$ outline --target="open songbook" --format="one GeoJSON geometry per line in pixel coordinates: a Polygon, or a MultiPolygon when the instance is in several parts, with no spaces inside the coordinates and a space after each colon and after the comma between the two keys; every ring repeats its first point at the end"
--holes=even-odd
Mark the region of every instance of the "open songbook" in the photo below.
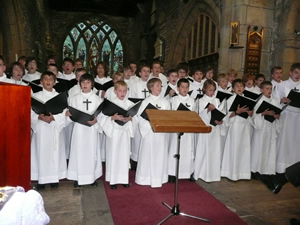
{"type": "Polygon", "coordinates": [[[70,106],[68,106],[69,111],[71,114],[70,119],[75,122],[79,123],[86,126],[92,126],[86,121],[92,121],[96,117],[99,115],[103,108],[103,102],[91,113],[90,114],[79,110],[70,106]]]}
{"type": "MultiPolygon", "coordinates": [[[[235,112],[239,106],[240,108],[246,106],[248,107],[250,111],[253,110],[254,107],[256,103],[257,102],[251,99],[240,95],[236,95],[236,96],[229,110],[231,112],[235,112]]],[[[247,112],[243,112],[245,113],[241,113],[237,115],[240,116],[246,119],[247,119],[249,115],[248,114],[247,112]]]]}
{"type": "MultiPolygon", "coordinates": [[[[130,109],[125,109],[108,100],[109,99],[104,99],[102,113],[107,116],[112,116],[116,114],[121,115],[125,117],[134,116],[136,115],[142,102],[143,101],[140,101],[128,108],[130,109]]],[[[123,121],[115,120],[116,123],[122,126],[125,124],[123,121]]]]}
{"type": "MultiPolygon", "coordinates": [[[[210,124],[214,126],[218,125],[215,122],[215,120],[220,121],[224,120],[222,119],[227,115],[225,114],[216,108],[211,111],[211,115],[210,124]]],[[[208,106],[211,104],[209,103],[208,103],[205,108],[205,109],[209,107],[208,106]]]]}
{"type": "Polygon", "coordinates": [[[261,93],[259,94],[257,94],[257,93],[246,90],[243,91],[244,96],[257,101],[262,95],[261,93]]]}
{"type": "Polygon", "coordinates": [[[33,96],[31,98],[31,106],[33,111],[38,114],[43,114],[48,116],[51,114],[58,114],[62,112],[63,112],[64,109],[67,108],[67,93],[65,92],[63,92],[52,98],[46,102],[42,102],[42,101],[38,99],[33,96]]]}
{"type": "MultiPolygon", "coordinates": [[[[283,110],[265,101],[264,100],[257,110],[256,113],[261,113],[265,111],[265,110],[274,111],[276,115],[277,114],[279,115],[282,111],[283,110]]],[[[264,119],[272,123],[273,123],[275,119],[274,116],[266,115],[264,115],[264,119]]]]}
{"type": "Polygon", "coordinates": [[[109,88],[114,86],[114,84],[112,80],[109,81],[103,84],[101,84],[97,82],[95,82],[94,87],[98,90],[108,91],[106,90],[109,89],[109,88]]]}
{"type": "Polygon", "coordinates": [[[221,102],[225,99],[227,99],[231,97],[233,95],[231,93],[227,93],[219,90],[217,92],[216,99],[217,97],[220,101],[221,102]]]}
{"type": "MultiPolygon", "coordinates": [[[[169,95],[170,91],[173,90],[168,84],[167,87],[165,94],[164,95],[165,98],[167,95],[169,95]]],[[[177,96],[177,94],[175,91],[172,97],[177,96]]]]}
{"type": "Polygon", "coordinates": [[[300,108],[300,92],[296,91],[292,89],[289,93],[287,97],[288,99],[289,97],[290,101],[289,105],[295,107],[300,108]]]}
{"type": "Polygon", "coordinates": [[[43,90],[43,88],[41,84],[40,83],[40,79],[37,80],[33,81],[30,81],[32,82],[25,80],[21,80],[25,83],[28,84],[31,88],[33,93],[35,93],[43,90]]]}
{"type": "Polygon", "coordinates": [[[149,109],[158,109],[158,108],[154,106],[150,103],[145,107],[145,108],[141,114],[140,116],[146,120],[150,121],[149,120],[148,115],[147,116],[146,110],[149,109]]]}

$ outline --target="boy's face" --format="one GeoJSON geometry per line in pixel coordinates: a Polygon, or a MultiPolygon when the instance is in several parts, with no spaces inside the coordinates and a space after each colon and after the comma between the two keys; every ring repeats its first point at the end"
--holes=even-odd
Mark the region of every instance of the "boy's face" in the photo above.
{"type": "Polygon", "coordinates": [[[64,74],[71,74],[74,69],[74,67],[72,63],[67,61],[65,62],[64,62],[63,66],[62,66],[64,74]]]}
{"type": "Polygon", "coordinates": [[[129,66],[133,74],[135,74],[137,69],[137,65],[133,63],[132,62],[129,66]]]}
{"type": "Polygon", "coordinates": [[[237,95],[242,95],[242,94],[245,89],[243,83],[236,83],[234,87],[232,87],[234,93],[239,94],[237,95]]]}
{"type": "Polygon", "coordinates": [[[221,79],[218,84],[222,89],[227,89],[228,84],[228,80],[226,79],[221,79]]]}
{"type": "Polygon", "coordinates": [[[6,69],[6,67],[3,61],[1,59],[0,61],[0,75],[1,77],[4,73],[6,69]]]}
{"type": "Polygon", "coordinates": [[[247,87],[250,88],[254,86],[254,81],[250,79],[245,83],[246,88],[247,87]]]}
{"type": "Polygon", "coordinates": [[[57,78],[58,74],[58,69],[54,66],[48,66],[48,71],[49,71],[53,72],[56,76],[57,78]]]}
{"type": "Polygon", "coordinates": [[[290,77],[294,82],[298,82],[300,79],[300,69],[297,68],[292,71],[290,71],[290,77]]]}
{"type": "Polygon", "coordinates": [[[47,65],[52,64],[56,64],[55,59],[51,59],[53,58],[49,59],[48,58],[47,65]]]}
{"type": "Polygon", "coordinates": [[[131,70],[129,69],[125,69],[123,72],[124,79],[128,80],[129,78],[130,80],[131,74],[131,70]]]}
{"type": "Polygon", "coordinates": [[[151,94],[155,96],[159,96],[161,92],[162,88],[162,86],[161,82],[155,82],[152,88],[150,88],[151,92],[151,94]]]}
{"type": "Polygon", "coordinates": [[[272,93],[272,85],[264,85],[264,87],[260,89],[260,90],[265,97],[270,98],[272,93]]]}
{"type": "Polygon", "coordinates": [[[104,78],[105,72],[104,68],[101,64],[99,65],[98,65],[97,69],[97,73],[98,77],[102,78],[103,76],[104,78]]]}
{"type": "Polygon", "coordinates": [[[279,83],[280,81],[281,83],[282,76],[282,72],[283,74],[282,69],[277,69],[272,73],[271,77],[272,75],[273,80],[274,80],[279,83]]]}
{"type": "Polygon", "coordinates": [[[177,88],[180,95],[182,96],[186,96],[188,94],[189,88],[189,83],[184,83],[182,82],[178,88],[177,88]]]}
{"type": "Polygon", "coordinates": [[[41,81],[41,83],[44,89],[46,89],[46,90],[51,92],[55,83],[55,80],[53,76],[45,75],[41,81]]]}
{"type": "Polygon", "coordinates": [[[84,72],[86,71],[79,71],[81,72],[76,72],[76,80],[79,81],[81,76],[86,73],[84,72]]]}
{"type": "Polygon", "coordinates": [[[75,63],[74,68],[75,70],[79,68],[83,68],[82,62],[78,61],[76,62],[75,63]]]}
{"type": "Polygon", "coordinates": [[[27,60],[21,59],[17,61],[20,63],[25,67],[26,61],[27,60]]]}
{"type": "Polygon", "coordinates": [[[185,78],[187,74],[185,70],[184,69],[180,69],[179,71],[178,69],[178,79],[185,78]]]}
{"type": "Polygon", "coordinates": [[[139,73],[140,76],[142,81],[147,81],[149,77],[150,73],[150,68],[146,67],[143,67],[139,73]]]}
{"type": "Polygon", "coordinates": [[[28,72],[31,74],[35,73],[37,69],[37,62],[34,60],[33,60],[29,62],[28,65],[28,72]]]}
{"type": "Polygon", "coordinates": [[[211,70],[207,72],[205,76],[207,77],[205,78],[209,80],[213,78],[213,70],[211,70]]]}
{"type": "Polygon", "coordinates": [[[200,83],[201,82],[203,77],[203,73],[201,71],[197,71],[192,75],[195,81],[200,83]]]}
{"type": "Polygon", "coordinates": [[[119,81],[123,81],[123,77],[121,76],[114,76],[113,81],[113,83],[115,83],[119,81]]]}
{"type": "Polygon", "coordinates": [[[215,91],[215,87],[213,85],[209,85],[205,90],[205,94],[210,97],[212,97],[214,95],[215,91]]]}
{"type": "Polygon", "coordinates": [[[230,83],[232,83],[237,77],[237,75],[232,73],[230,73],[229,75],[228,73],[228,78],[230,83]]]}
{"type": "Polygon", "coordinates": [[[92,87],[92,82],[89,80],[83,80],[80,84],[80,86],[82,90],[83,93],[89,93],[91,91],[92,87]]]}
{"type": "Polygon", "coordinates": [[[160,64],[153,64],[152,69],[153,76],[157,76],[156,77],[159,75],[161,68],[160,64]]]}
{"type": "Polygon", "coordinates": [[[171,72],[173,73],[170,73],[168,77],[168,81],[173,85],[177,85],[176,84],[178,80],[178,74],[175,72],[171,72]]]}
{"type": "Polygon", "coordinates": [[[120,100],[123,100],[125,97],[127,93],[127,87],[125,86],[117,86],[117,87],[114,91],[117,96],[120,100]]]}
{"type": "Polygon", "coordinates": [[[20,80],[23,75],[23,71],[24,73],[23,69],[16,65],[14,65],[13,68],[12,72],[12,76],[14,80],[20,80]]]}
{"type": "Polygon", "coordinates": [[[259,77],[256,81],[256,86],[260,87],[261,83],[266,80],[262,77],[259,77]]]}

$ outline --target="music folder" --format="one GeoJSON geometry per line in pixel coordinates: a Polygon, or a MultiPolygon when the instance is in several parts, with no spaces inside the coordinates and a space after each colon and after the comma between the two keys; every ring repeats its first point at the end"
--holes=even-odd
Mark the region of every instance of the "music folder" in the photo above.
{"type": "MultiPolygon", "coordinates": [[[[220,121],[224,120],[222,119],[227,115],[225,114],[219,110],[215,108],[215,110],[214,108],[211,112],[211,115],[210,124],[214,126],[218,125],[215,122],[215,120],[220,121]]],[[[205,107],[206,110],[210,104],[209,102],[205,107]]]]}
{"type": "Polygon", "coordinates": [[[296,91],[292,89],[289,93],[287,97],[288,98],[289,98],[291,102],[290,101],[289,105],[295,107],[300,108],[300,92],[296,91]]]}
{"type": "Polygon", "coordinates": [[[219,90],[217,92],[216,99],[217,97],[220,101],[221,103],[225,98],[226,100],[232,96],[232,94],[231,93],[227,93],[219,90]]]}
{"type": "MultiPolygon", "coordinates": [[[[229,110],[231,112],[235,112],[237,110],[238,104],[240,108],[246,106],[248,107],[250,111],[253,110],[254,107],[256,103],[257,102],[251,99],[240,95],[236,95],[236,96],[229,110]]],[[[243,112],[245,113],[241,113],[237,115],[240,116],[246,119],[247,119],[249,115],[248,114],[247,112],[243,112]]]]}
{"type": "Polygon", "coordinates": [[[148,109],[157,109],[155,110],[159,109],[157,108],[150,103],[145,107],[145,108],[141,114],[139,115],[146,120],[150,121],[149,120],[149,118],[146,111],[148,109]]]}
{"type": "Polygon", "coordinates": [[[190,110],[187,106],[182,103],[180,103],[177,109],[177,110],[184,111],[190,111],[190,110]]]}
{"type": "Polygon", "coordinates": [[[67,108],[67,93],[65,92],[63,92],[59,94],[46,102],[42,102],[42,101],[38,99],[33,96],[31,98],[31,106],[33,111],[38,114],[43,114],[48,116],[51,114],[50,113],[55,115],[60,113],[63,112],[64,109],[67,108]]]}
{"type": "Polygon", "coordinates": [[[112,80],[111,80],[107,82],[103,84],[102,84],[95,82],[94,87],[98,90],[108,91],[107,90],[108,88],[109,90],[109,88],[114,86],[114,84],[112,80]]]}
{"type": "MultiPolygon", "coordinates": [[[[277,114],[279,115],[282,111],[283,110],[265,101],[263,101],[261,105],[259,107],[256,112],[257,114],[260,113],[261,113],[268,109],[270,111],[274,111],[276,115],[277,114]]],[[[264,115],[264,119],[272,123],[273,123],[275,119],[274,116],[268,115],[264,115]]]]}
{"type": "Polygon", "coordinates": [[[244,96],[257,101],[262,95],[261,93],[259,94],[257,94],[257,93],[246,90],[243,91],[244,96]]]}
{"type": "MultiPolygon", "coordinates": [[[[165,93],[164,96],[165,97],[170,94],[168,93],[173,89],[168,85],[165,93]]],[[[173,96],[170,97],[173,97],[177,95],[177,94],[178,93],[174,92],[173,96]]]]}

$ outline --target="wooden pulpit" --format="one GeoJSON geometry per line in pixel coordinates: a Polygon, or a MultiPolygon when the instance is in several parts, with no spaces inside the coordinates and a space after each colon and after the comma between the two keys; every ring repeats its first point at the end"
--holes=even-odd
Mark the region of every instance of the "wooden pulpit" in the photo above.
{"type": "Polygon", "coordinates": [[[171,210],[171,212],[168,216],[157,224],[160,225],[167,221],[167,220],[173,216],[177,216],[179,215],[199,220],[210,223],[210,220],[203,218],[191,215],[181,212],[179,208],[178,197],[178,175],[179,171],[180,149],[180,140],[183,133],[210,133],[212,129],[210,126],[207,126],[196,112],[188,111],[161,110],[149,109],[146,112],[148,116],[153,132],[178,133],[177,148],[177,152],[174,156],[176,162],[175,179],[176,177],[174,196],[174,203],[173,208],[165,202],[161,203],[171,210]]]}
{"type": "Polygon", "coordinates": [[[31,126],[30,122],[31,116],[31,91],[30,87],[4,83],[0,83],[0,119],[1,123],[0,130],[0,186],[21,186],[28,190],[31,188],[30,183],[30,152],[31,130],[31,126]]]}

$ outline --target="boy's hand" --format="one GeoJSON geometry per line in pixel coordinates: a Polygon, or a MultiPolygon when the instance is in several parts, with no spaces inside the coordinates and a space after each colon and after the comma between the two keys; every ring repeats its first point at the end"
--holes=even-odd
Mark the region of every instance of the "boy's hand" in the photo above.
{"type": "Polygon", "coordinates": [[[274,116],[275,114],[276,113],[272,110],[266,109],[265,111],[260,114],[264,116],[267,115],[274,116]]]}
{"type": "Polygon", "coordinates": [[[132,118],[130,114],[128,117],[122,117],[125,119],[121,120],[125,123],[132,120],[132,118]]]}
{"type": "Polygon", "coordinates": [[[87,121],[88,124],[93,125],[97,123],[97,118],[95,116],[94,120],[90,121],[87,121]]]}
{"type": "Polygon", "coordinates": [[[45,119],[46,121],[45,116],[44,114],[43,114],[39,114],[38,119],[43,121],[46,122],[45,119]]]}
{"type": "Polygon", "coordinates": [[[69,117],[72,116],[72,115],[68,109],[65,114],[65,115],[69,117]]]}
{"type": "Polygon", "coordinates": [[[106,92],[104,91],[102,91],[101,94],[101,98],[104,98],[104,96],[106,92]]]}
{"type": "Polygon", "coordinates": [[[290,99],[286,97],[283,97],[280,101],[280,103],[285,103],[285,104],[290,102],[290,99]]]}
{"type": "Polygon", "coordinates": [[[248,114],[251,118],[253,115],[253,110],[249,111],[247,111],[248,114]]]}
{"type": "Polygon", "coordinates": [[[111,115],[111,120],[118,120],[123,121],[124,117],[122,115],[118,115],[117,113],[115,114],[112,116],[111,115]]]}
{"type": "Polygon", "coordinates": [[[207,109],[208,113],[209,112],[215,109],[215,106],[213,104],[209,104],[208,108],[207,109]]]}
{"type": "Polygon", "coordinates": [[[217,125],[221,125],[223,122],[223,120],[220,121],[216,120],[214,121],[217,125]]]}
{"type": "Polygon", "coordinates": [[[171,89],[173,90],[170,90],[169,95],[171,97],[175,94],[175,90],[171,89]]]}
{"type": "Polygon", "coordinates": [[[279,114],[275,114],[272,116],[276,119],[279,119],[280,117],[280,115],[279,114]]]}
{"type": "Polygon", "coordinates": [[[240,107],[240,105],[238,105],[236,112],[238,114],[240,114],[248,111],[250,109],[246,106],[240,107]]]}

